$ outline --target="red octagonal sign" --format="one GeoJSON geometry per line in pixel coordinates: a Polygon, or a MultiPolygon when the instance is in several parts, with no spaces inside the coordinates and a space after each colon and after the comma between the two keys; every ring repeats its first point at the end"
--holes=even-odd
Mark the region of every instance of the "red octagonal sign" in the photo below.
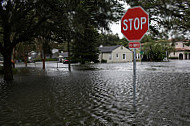
{"type": "Polygon", "coordinates": [[[142,7],[135,7],[128,9],[124,16],[122,17],[121,24],[121,31],[123,34],[128,40],[129,41],[140,41],[143,36],[147,31],[149,28],[149,16],[144,10],[142,7]]]}

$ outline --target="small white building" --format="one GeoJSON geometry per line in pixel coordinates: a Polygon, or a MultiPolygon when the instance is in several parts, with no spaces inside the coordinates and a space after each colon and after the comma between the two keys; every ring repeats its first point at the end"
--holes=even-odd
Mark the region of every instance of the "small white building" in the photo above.
{"type": "Polygon", "coordinates": [[[117,46],[103,46],[105,47],[101,46],[99,48],[100,53],[99,56],[99,61],[101,62],[105,61],[103,62],[112,63],[117,63],[128,62],[132,62],[133,58],[133,52],[131,51],[125,47],[120,45],[115,45],[117,46]]]}
{"type": "Polygon", "coordinates": [[[169,57],[170,57],[183,60],[188,59],[190,59],[190,46],[185,45],[185,42],[175,42],[175,51],[170,53],[169,57]]]}

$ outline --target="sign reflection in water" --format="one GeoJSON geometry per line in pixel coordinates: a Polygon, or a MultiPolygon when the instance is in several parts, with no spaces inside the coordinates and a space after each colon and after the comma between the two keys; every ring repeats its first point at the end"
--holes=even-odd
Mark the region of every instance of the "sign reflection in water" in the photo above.
{"type": "Polygon", "coordinates": [[[36,69],[34,64],[28,64],[27,73],[26,69],[23,69],[24,65],[17,65],[18,71],[24,71],[20,73],[15,74],[15,80],[11,83],[7,84],[0,78],[0,125],[11,126],[18,125],[31,126],[36,125],[43,126],[56,125],[67,126],[84,125],[89,126],[106,125],[110,126],[113,125],[124,126],[133,124],[139,126],[143,125],[158,126],[168,125],[171,126],[189,126],[190,114],[190,84],[190,60],[181,61],[177,60],[176,61],[164,62],[144,62],[141,66],[140,62],[137,62],[136,97],[136,105],[134,113],[133,100],[133,70],[131,62],[127,63],[78,65],[72,65],[72,72],[68,72],[67,64],[59,64],[59,68],[57,68],[57,63],[47,62],[46,65],[46,71],[43,71],[40,63],[36,63],[36,69]]]}

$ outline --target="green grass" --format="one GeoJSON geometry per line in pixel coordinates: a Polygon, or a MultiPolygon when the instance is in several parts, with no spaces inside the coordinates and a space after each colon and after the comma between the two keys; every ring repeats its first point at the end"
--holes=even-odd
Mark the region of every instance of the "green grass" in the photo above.
{"type": "Polygon", "coordinates": [[[178,59],[178,57],[169,57],[169,59],[178,59]]]}
{"type": "Polygon", "coordinates": [[[57,59],[53,58],[47,58],[46,61],[57,61],[57,59]]]}

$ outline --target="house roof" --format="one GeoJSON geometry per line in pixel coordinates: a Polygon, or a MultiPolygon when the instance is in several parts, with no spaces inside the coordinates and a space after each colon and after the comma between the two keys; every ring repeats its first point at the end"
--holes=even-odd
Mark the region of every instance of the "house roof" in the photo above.
{"type": "Polygon", "coordinates": [[[122,45],[118,45],[114,46],[109,46],[99,47],[100,52],[105,53],[107,53],[111,52],[115,49],[121,46],[122,45]]]}
{"type": "Polygon", "coordinates": [[[63,56],[64,57],[68,57],[68,52],[64,52],[59,54],[59,55],[63,56]]]}
{"type": "Polygon", "coordinates": [[[175,48],[176,51],[190,51],[190,49],[184,48],[175,48]]]}

